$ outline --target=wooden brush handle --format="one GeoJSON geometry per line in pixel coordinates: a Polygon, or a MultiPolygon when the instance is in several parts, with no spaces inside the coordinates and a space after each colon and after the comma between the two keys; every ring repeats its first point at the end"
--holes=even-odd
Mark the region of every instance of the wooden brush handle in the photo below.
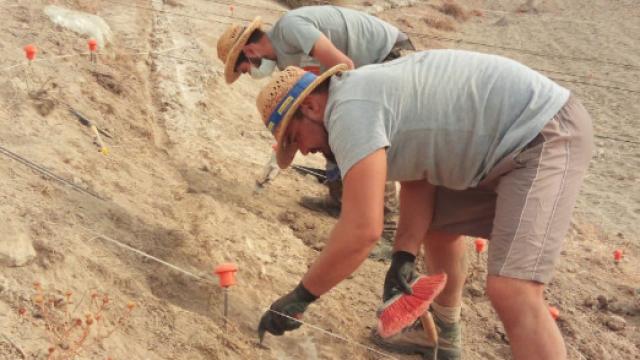
{"type": "Polygon", "coordinates": [[[437,347],[438,340],[438,336],[436,326],[433,318],[430,312],[426,311],[420,318],[424,330],[427,336],[427,338],[430,342],[432,341],[437,347]]]}

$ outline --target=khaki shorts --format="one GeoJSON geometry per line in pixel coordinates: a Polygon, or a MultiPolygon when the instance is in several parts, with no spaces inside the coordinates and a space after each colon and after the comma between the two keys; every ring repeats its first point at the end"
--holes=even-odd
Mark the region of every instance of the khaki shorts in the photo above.
{"type": "Polygon", "coordinates": [[[555,262],[560,253],[565,235],[570,225],[571,216],[579,190],[592,155],[593,141],[591,118],[580,102],[571,96],[561,110],[547,123],[538,136],[522,150],[502,160],[476,188],[459,191],[438,187],[436,191],[435,209],[431,229],[456,234],[489,238],[488,274],[546,283],[551,279],[555,262]]]}

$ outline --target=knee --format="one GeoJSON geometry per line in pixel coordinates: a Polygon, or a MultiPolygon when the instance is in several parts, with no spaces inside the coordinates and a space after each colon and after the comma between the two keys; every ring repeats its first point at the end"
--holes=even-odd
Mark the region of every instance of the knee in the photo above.
{"type": "Polygon", "coordinates": [[[537,282],[496,276],[488,276],[487,281],[486,292],[493,306],[499,313],[513,309],[520,311],[524,308],[531,305],[535,306],[544,301],[543,296],[544,285],[537,282]]]}

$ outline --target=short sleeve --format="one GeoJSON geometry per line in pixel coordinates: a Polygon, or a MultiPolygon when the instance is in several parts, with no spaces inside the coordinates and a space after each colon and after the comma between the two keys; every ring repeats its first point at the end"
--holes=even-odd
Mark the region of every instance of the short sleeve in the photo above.
{"type": "Polygon", "coordinates": [[[390,146],[388,127],[390,112],[384,105],[376,102],[364,100],[350,100],[342,103],[335,104],[331,110],[330,116],[327,122],[327,126],[329,137],[329,145],[335,157],[343,178],[354,165],[380,148],[386,148],[390,146]]]}
{"type": "Polygon", "coordinates": [[[279,22],[281,40],[287,45],[287,52],[294,53],[293,49],[303,52],[306,56],[310,54],[315,44],[322,34],[315,25],[303,17],[295,15],[285,15],[279,22]]]}

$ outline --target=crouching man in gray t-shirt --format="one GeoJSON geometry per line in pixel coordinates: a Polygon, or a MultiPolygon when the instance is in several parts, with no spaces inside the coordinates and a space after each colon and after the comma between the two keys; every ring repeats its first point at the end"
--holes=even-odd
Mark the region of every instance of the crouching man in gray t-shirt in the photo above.
{"type": "Polygon", "coordinates": [[[225,65],[225,78],[228,83],[233,83],[241,74],[252,72],[252,66],[257,66],[265,59],[276,62],[277,67],[282,70],[288,66],[303,67],[303,62],[311,60],[316,64],[317,71],[324,70],[341,63],[347,64],[350,68],[379,63],[398,56],[398,48],[414,48],[407,36],[394,26],[376,17],[360,11],[334,6],[307,6],[286,12],[269,30],[264,30],[259,16],[254,19],[244,27],[236,24],[229,26],[217,41],[218,56],[225,65]]]}
{"type": "MultiPolygon", "coordinates": [[[[376,17],[360,11],[334,6],[306,6],[287,12],[268,30],[264,30],[259,16],[243,27],[237,24],[231,24],[218,40],[217,44],[218,56],[225,64],[224,74],[227,82],[232,83],[244,73],[255,73],[255,68],[265,60],[274,61],[281,70],[291,65],[312,69],[317,73],[342,63],[347,64],[350,68],[379,63],[397,58],[402,50],[415,50],[407,35],[401,32],[394,26],[376,17]]],[[[335,164],[329,160],[327,164],[327,184],[330,196],[326,199],[310,197],[303,197],[301,202],[303,206],[316,210],[328,211],[332,213],[339,213],[342,190],[342,185],[339,172],[335,164]]],[[[391,181],[386,188],[384,207],[390,229],[395,228],[394,215],[397,210],[396,187],[391,181]]],[[[385,238],[391,237],[393,231],[386,231],[385,238]]]]}
{"type": "MultiPolygon", "coordinates": [[[[489,239],[487,293],[505,327],[515,359],[565,359],[565,344],[543,298],[544,287],[550,280],[592,152],[591,117],[569,91],[527,67],[503,57],[455,50],[436,50],[414,54],[394,61],[345,72],[346,67],[334,67],[318,77],[293,66],[278,74],[259,94],[257,104],[266,125],[276,137],[278,165],[288,167],[298,149],[304,154],[319,152],[336,159],[344,181],[342,212],[323,251],[293,291],[276,301],[260,320],[259,332],[280,335],[301,325],[279,313],[298,318],[314,300],[350,275],[366,258],[383,229],[382,205],[385,180],[400,181],[400,216],[392,263],[384,281],[384,301],[406,289],[414,276],[414,258],[423,243],[429,273],[448,273],[447,285],[430,307],[439,331],[438,358],[459,359],[461,355],[460,307],[466,272],[464,234],[489,239]]],[[[434,344],[427,341],[418,322],[392,338],[372,337],[379,345],[401,352],[431,354],[434,344]]]]}

